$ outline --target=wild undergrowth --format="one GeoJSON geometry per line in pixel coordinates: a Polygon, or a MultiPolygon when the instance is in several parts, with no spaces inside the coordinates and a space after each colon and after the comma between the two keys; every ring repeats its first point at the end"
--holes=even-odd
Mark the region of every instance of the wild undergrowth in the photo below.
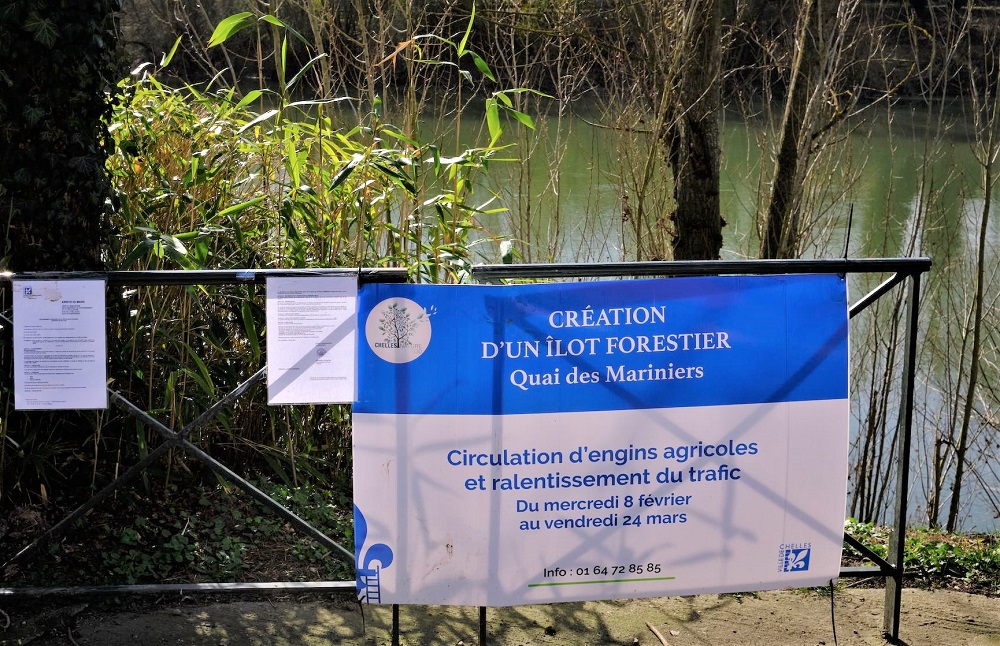
{"type": "MultiPolygon", "coordinates": [[[[951,533],[924,528],[911,528],[907,532],[904,548],[904,566],[908,584],[922,587],[955,589],[993,596],[1000,595],[1000,537],[996,534],[967,534],[951,533]]],[[[883,526],[849,520],[845,526],[845,530],[878,555],[884,558],[887,553],[891,530],[883,526]]],[[[848,546],[844,547],[844,558],[849,562],[860,562],[860,553],[848,546]]],[[[873,565],[869,562],[864,561],[865,565],[873,565]]]]}
{"type": "MultiPolygon", "coordinates": [[[[222,484],[197,486],[189,483],[156,483],[149,491],[137,490],[126,492],[87,515],[71,529],[66,540],[51,544],[29,564],[9,569],[4,580],[13,586],[58,586],[196,582],[353,580],[353,563],[295,530],[288,523],[238,489],[222,484]]],[[[305,484],[293,487],[269,480],[258,480],[254,485],[342,546],[353,545],[353,514],[349,496],[335,489],[305,484]]],[[[10,544],[27,538],[59,517],[62,508],[17,508],[10,519],[10,544]]]]}
{"type": "MultiPolygon", "coordinates": [[[[467,136],[421,133],[414,110],[420,110],[404,92],[368,97],[315,95],[305,99],[305,82],[323,56],[319,54],[301,65],[287,56],[289,42],[304,42],[301,35],[276,15],[245,12],[219,22],[208,45],[223,48],[228,39],[252,30],[273,40],[273,51],[262,53],[262,62],[278,69],[275,86],[250,89],[223,84],[224,75],[199,84],[170,81],[169,66],[179,43],[156,64],[140,65],[118,84],[119,98],[109,124],[114,150],[107,167],[113,186],[112,221],[116,242],[103,252],[108,270],[327,268],[404,268],[412,282],[462,282],[474,261],[499,261],[503,241],[488,233],[503,208],[479,181],[493,162],[501,162],[507,125],[533,127],[531,118],[515,108],[512,98],[523,91],[498,87],[490,67],[469,45],[472,19],[455,40],[435,35],[415,36],[382,64],[390,71],[397,59],[452,75],[457,130],[469,99],[478,98],[479,110],[464,119],[467,136]],[[402,115],[397,123],[385,115],[402,115]]],[[[176,432],[264,366],[266,334],[263,290],[252,285],[224,286],[188,285],[110,289],[108,332],[110,388],[176,432]]],[[[262,389],[254,387],[192,432],[188,439],[239,473],[261,473],[287,486],[344,482],[350,463],[350,410],[344,405],[269,407],[262,389]]],[[[116,407],[90,416],[54,441],[55,421],[26,426],[39,437],[8,435],[0,422],[0,500],[5,504],[48,504],[97,490],[160,443],[157,432],[116,407]]],[[[176,452],[146,471],[139,486],[146,491],[186,469],[187,457],[176,452]]],[[[12,397],[4,397],[3,421],[12,408],[12,397]]]]}
{"type": "MultiPolygon", "coordinates": [[[[10,585],[55,585],[302,580],[353,580],[353,564],[300,533],[239,490],[222,484],[193,486],[173,482],[149,492],[134,491],[114,499],[108,506],[94,511],[73,528],[70,540],[51,545],[32,565],[8,574],[10,585]]],[[[1000,537],[995,534],[953,534],[922,528],[908,529],[904,549],[905,585],[933,589],[949,589],[1000,597],[1000,537]]],[[[293,488],[267,479],[254,482],[261,490],[350,550],[353,539],[353,516],[350,497],[335,489],[305,484],[293,488]]],[[[844,529],[882,557],[886,556],[890,530],[883,526],[849,520],[844,529]]],[[[13,537],[32,532],[58,518],[57,510],[19,508],[10,520],[13,537]]],[[[872,565],[849,546],[844,547],[844,563],[872,565]]],[[[882,578],[842,579],[840,585],[882,585],[882,578]]]]}

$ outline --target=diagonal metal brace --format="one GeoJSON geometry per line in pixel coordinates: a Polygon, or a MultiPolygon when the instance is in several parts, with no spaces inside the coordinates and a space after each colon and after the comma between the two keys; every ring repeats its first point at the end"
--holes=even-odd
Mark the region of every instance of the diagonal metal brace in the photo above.
{"type": "Polygon", "coordinates": [[[876,553],[853,536],[845,532],[844,537],[844,542],[856,550],[865,558],[877,565],[881,573],[888,576],[893,576],[897,570],[896,566],[892,565],[882,557],[876,553]]]}
{"type": "MultiPolygon", "coordinates": [[[[100,504],[119,489],[132,481],[170,448],[181,448],[247,493],[258,502],[269,508],[297,528],[333,552],[338,552],[353,562],[354,554],[241,477],[187,440],[186,436],[216,416],[225,407],[266,376],[266,368],[262,368],[177,432],[173,431],[159,420],[141,409],[117,392],[109,389],[111,402],[159,433],[164,439],[163,443],[29,544],[1,566],[0,571],[22,562],[65,534],[73,524],[87,512],[100,504]]],[[[0,318],[9,323],[9,319],[0,313],[0,318]]]]}
{"type": "Polygon", "coordinates": [[[898,284],[910,276],[899,271],[878,286],[849,308],[849,318],[853,318],[879,299],[885,294],[898,284]]]}
{"type": "Polygon", "coordinates": [[[0,574],[8,568],[23,561],[39,549],[48,545],[62,536],[71,528],[72,524],[80,518],[87,512],[105,500],[124,485],[129,483],[137,477],[152,463],[173,446],[169,442],[164,442],[121,475],[102,489],[56,524],[47,530],[26,546],[0,567],[0,574]]]}
{"type": "Polygon", "coordinates": [[[276,501],[268,495],[193,444],[186,440],[181,440],[181,447],[187,452],[218,474],[234,484],[260,503],[270,508],[289,523],[321,544],[332,552],[339,552],[350,562],[354,562],[355,554],[342,546],[300,517],[276,501]]]}

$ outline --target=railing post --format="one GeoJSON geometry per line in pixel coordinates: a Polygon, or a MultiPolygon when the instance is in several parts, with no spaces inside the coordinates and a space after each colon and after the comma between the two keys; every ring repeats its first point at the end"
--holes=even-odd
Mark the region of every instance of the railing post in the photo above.
{"type": "Polygon", "coordinates": [[[885,635],[890,642],[897,643],[899,638],[901,599],[904,571],[904,553],[907,518],[910,455],[915,379],[915,368],[918,327],[920,284],[919,272],[910,275],[911,291],[908,307],[908,320],[903,370],[903,383],[897,439],[897,464],[896,503],[893,527],[887,556],[894,568],[892,576],[886,578],[883,628],[885,635]]]}
{"type": "Polygon", "coordinates": [[[392,604],[392,619],[391,640],[392,646],[400,646],[400,608],[399,604],[392,604]]]}

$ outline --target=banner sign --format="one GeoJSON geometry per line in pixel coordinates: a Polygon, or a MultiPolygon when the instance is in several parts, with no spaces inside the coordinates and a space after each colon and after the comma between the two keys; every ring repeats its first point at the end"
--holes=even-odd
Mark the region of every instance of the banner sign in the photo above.
{"type": "Polygon", "coordinates": [[[819,585],[839,576],[847,484],[848,416],[847,290],[842,276],[784,276],[717,277],[504,286],[364,285],[359,297],[359,399],[354,408],[355,545],[360,599],[376,603],[501,606],[548,602],[742,591],[819,585]]]}

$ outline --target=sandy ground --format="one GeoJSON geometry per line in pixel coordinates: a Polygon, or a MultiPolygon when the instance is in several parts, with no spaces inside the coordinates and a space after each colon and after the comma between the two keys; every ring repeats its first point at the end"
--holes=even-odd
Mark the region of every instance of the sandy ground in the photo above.
{"type": "MultiPolygon", "coordinates": [[[[124,646],[191,645],[237,645],[376,646],[391,643],[391,608],[366,607],[363,618],[358,606],[343,598],[314,598],[307,600],[282,599],[211,601],[196,598],[147,600],[141,608],[126,609],[106,602],[34,609],[22,602],[7,605],[0,619],[0,644],[124,646]]],[[[581,646],[616,645],[669,646],[738,645],[742,646],[835,645],[829,594],[810,591],[782,591],[739,595],[713,595],[605,602],[575,603],[488,609],[488,644],[511,646],[554,644],[581,646]]],[[[908,589],[904,591],[900,638],[904,644],[1000,646],[1000,600],[956,592],[908,589]]],[[[478,645],[478,610],[474,608],[412,607],[401,608],[401,644],[413,646],[458,645],[478,645]]],[[[837,643],[844,646],[886,644],[882,633],[883,591],[879,589],[844,589],[835,591],[834,602],[837,643]]]]}

